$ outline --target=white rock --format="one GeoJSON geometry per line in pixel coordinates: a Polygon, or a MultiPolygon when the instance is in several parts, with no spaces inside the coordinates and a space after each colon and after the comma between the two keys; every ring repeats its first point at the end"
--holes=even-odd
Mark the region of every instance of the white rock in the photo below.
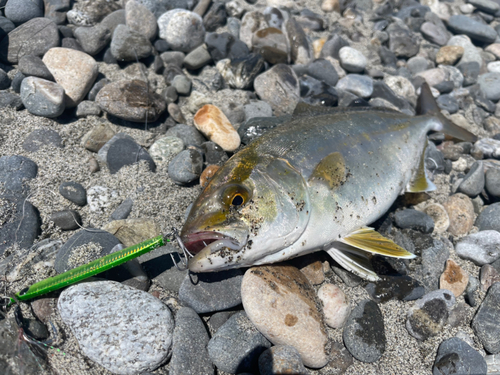
{"type": "Polygon", "coordinates": [[[345,323],[350,313],[351,309],[344,293],[338,286],[326,283],[318,291],[318,297],[323,303],[323,312],[325,317],[325,321],[327,325],[333,328],[341,328],[345,323]]]}
{"type": "Polygon", "coordinates": [[[339,51],[339,56],[340,62],[342,66],[346,71],[354,73],[358,73],[364,71],[367,64],[367,60],[365,56],[359,51],[353,48],[348,46],[343,46],[339,51]]]}

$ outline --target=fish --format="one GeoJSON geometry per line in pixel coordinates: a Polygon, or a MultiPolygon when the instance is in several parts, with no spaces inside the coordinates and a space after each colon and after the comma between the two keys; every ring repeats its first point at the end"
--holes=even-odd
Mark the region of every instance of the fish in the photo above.
{"type": "Polygon", "coordinates": [[[192,255],[187,264],[191,272],[210,272],[279,262],[324,249],[340,266],[365,279],[376,282],[379,278],[370,264],[373,254],[410,260],[416,256],[368,226],[387,212],[399,195],[409,192],[427,192],[436,188],[425,172],[424,154],[428,143],[427,134],[432,131],[442,132],[454,138],[473,142],[477,139],[473,134],[450,121],[440,112],[428,85],[424,83],[417,101],[417,116],[409,116],[396,111],[371,107],[336,108],[315,107],[299,102],[291,119],[257,138],[230,158],[214,175],[193,204],[180,234],[182,242],[192,255]]]}

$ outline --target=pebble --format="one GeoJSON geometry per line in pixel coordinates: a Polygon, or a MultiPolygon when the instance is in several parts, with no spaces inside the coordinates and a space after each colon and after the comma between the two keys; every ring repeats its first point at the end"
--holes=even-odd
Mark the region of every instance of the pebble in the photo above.
{"type": "Polygon", "coordinates": [[[433,219],[434,225],[434,229],[433,233],[440,234],[444,233],[448,229],[450,222],[448,214],[445,208],[441,204],[435,203],[433,204],[426,205],[422,212],[424,212],[433,219]]]}
{"type": "MultiPolygon", "coordinates": [[[[227,18],[228,18],[226,9],[228,5],[220,2],[216,2],[210,7],[208,11],[203,18],[203,23],[206,31],[214,31],[223,26],[227,24],[227,18]]],[[[199,4],[203,4],[200,1],[199,4]]],[[[202,16],[202,14],[199,15],[202,16]]]]}
{"type": "Polygon", "coordinates": [[[446,45],[446,44],[450,37],[446,30],[443,26],[439,26],[431,22],[425,22],[420,26],[420,31],[425,39],[426,39],[432,43],[436,44],[440,46],[446,45]]]}
{"type": "Polygon", "coordinates": [[[204,313],[225,310],[239,305],[242,300],[240,291],[243,275],[240,269],[233,269],[235,270],[222,271],[214,273],[204,273],[190,276],[198,278],[192,281],[188,274],[182,283],[179,292],[179,298],[182,303],[192,308],[198,313],[204,313]]]}
{"type": "Polygon", "coordinates": [[[286,33],[289,43],[291,62],[295,64],[307,64],[313,59],[313,54],[312,47],[304,31],[301,26],[294,18],[291,17],[287,20],[286,20],[283,27],[286,33]]]}
{"type": "Polygon", "coordinates": [[[114,210],[110,217],[110,220],[122,220],[127,219],[132,210],[133,205],[133,201],[131,198],[127,198],[114,210]]]}
{"type": "Polygon", "coordinates": [[[475,233],[463,238],[457,243],[455,248],[457,255],[464,259],[470,260],[479,266],[493,262],[500,258],[500,233],[495,230],[488,230],[484,229],[479,232],[475,233]]]}
{"type": "Polygon", "coordinates": [[[160,115],[164,112],[167,106],[165,100],[153,90],[149,90],[148,83],[141,80],[124,81],[124,80],[110,83],[103,87],[97,95],[95,100],[102,110],[114,116],[128,121],[144,123],[146,121],[151,122],[157,120],[160,115]]]}
{"type": "Polygon", "coordinates": [[[36,163],[27,157],[19,155],[13,155],[9,156],[0,156],[0,182],[5,190],[10,193],[23,195],[28,189],[28,187],[25,183],[32,179],[36,178],[38,169],[38,167],[36,163]]]}
{"type": "Polygon", "coordinates": [[[175,183],[180,185],[189,184],[196,180],[200,177],[202,171],[203,159],[201,153],[192,149],[184,150],[177,154],[168,165],[168,172],[169,176],[175,183]]]}
{"type": "Polygon", "coordinates": [[[110,51],[113,57],[119,61],[134,61],[149,57],[153,51],[153,47],[148,38],[143,34],[132,29],[125,25],[120,24],[115,28],[110,45],[110,51]]]}
{"type": "Polygon", "coordinates": [[[102,186],[97,185],[90,187],[87,191],[87,199],[89,206],[91,212],[98,212],[103,213],[112,203],[112,201],[116,199],[118,195],[116,191],[102,186]]]}
{"type": "Polygon", "coordinates": [[[421,56],[415,56],[407,60],[407,67],[412,74],[415,75],[419,73],[427,70],[431,67],[428,60],[425,58],[421,56]]]}
{"type": "Polygon", "coordinates": [[[465,290],[468,284],[469,280],[469,276],[466,271],[461,268],[456,262],[451,259],[448,259],[445,270],[444,271],[440,278],[440,289],[445,289],[451,291],[457,299],[465,290]]]}
{"type": "Polygon", "coordinates": [[[485,186],[488,193],[494,197],[500,197],[500,169],[493,168],[486,170],[485,179],[485,186]]]}
{"type": "Polygon", "coordinates": [[[175,319],[175,326],[173,334],[172,353],[169,370],[169,375],[183,375],[214,374],[214,369],[208,354],[207,345],[209,341],[209,337],[203,321],[194,310],[188,307],[182,307],[177,313],[175,319]]]}
{"type": "Polygon", "coordinates": [[[326,365],[328,358],[325,347],[328,341],[320,312],[317,308],[318,304],[314,291],[307,279],[297,268],[286,265],[281,266],[273,265],[269,266],[253,267],[246,271],[241,288],[241,293],[243,305],[248,317],[261,333],[269,339],[275,345],[290,345],[296,348],[300,354],[303,362],[307,367],[320,368],[326,365]]]}
{"type": "Polygon", "coordinates": [[[425,293],[425,289],[420,282],[408,276],[394,276],[384,275],[375,283],[369,283],[364,287],[373,301],[377,303],[385,302],[395,298],[399,300],[409,301],[421,298],[425,293]]]}
{"type": "Polygon", "coordinates": [[[74,30],[74,36],[81,46],[84,52],[92,56],[96,55],[106,47],[111,39],[112,34],[110,30],[106,27],[99,24],[91,27],[79,27],[74,30]]]}
{"type": "Polygon", "coordinates": [[[145,6],[139,2],[134,0],[130,0],[126,2],[125,9],[125,15],[126,25],[132,30],[142,34],[148,39],[152,41],[156,38],[158,25],[157,26],[156,18],[152,12],[145,6]]]}
{"type": "Polygon", "coordinates": [[[421,256],[421,266],[417,267],[415,277],[424,285],[426,292],[434,291],[439,288],[438,282],[440,276],[444,270],[445,261],[450,257],[450,249],[451,245],[447,245],[442,241],[438,240],[434,240],[430,237],[424,237],[417,232],[413,232],[412,240],[415,244],[416,249],[420,250],[421,256]]]}
{"type": "Polygon", "coordinates": [[[174,9],[162,14],[158,19],[159,36],[168,42],[171,48],[175,51],[189,52],[203,43],[205,36],[205,31],[202,18],[197,14],[188,10],[178,9],[174,9]]]}
{"type": "Polygon", "coordinates": [[[443,204],[443,206],[447,212],[450,220],[450,225],[447,231],[456,236],[467,234],[471,229],[474,223],[474,209],[470,198],[463,194],[458,193],[449,197],[443,204]]]}
{"type": "Polygon", "coordinates": [[[500,98],[500,90],[499,86],[500,80],[500,73],[494,72],[488,72],[490,73],[481,74],[478,79],[478,83],[482,92],[487,99],[497,102],[500,98]]]}
{"type": "Polygon", "coordinates": [[[453,337],[442,342],[439,346],[433,369],[433,374],[447,374],[451,375],[466,374],[486,374],[487,370],[487,366],[485,360],[482,355],[465,342],[457,337],[453,337]]]}
{"type": "Polygon", "coordinates": [[[252,49],[254,53],[258,53],[262,55],[266,61],[272,64],[287,63],[288,59],[288,47],[287,38],[282,31],[274,27],[271,27],[262,29],[255,32],[252,37],[252,49]]]}
{"type": "Polygon", "coordinates": [[[194,145],[199,146],[206,141],[205,137],[193,126],[182,124],[178,124],[168,130],[166,133],[167,136],[174,136],[179,138],[183,141],[185,146],[194,145]]]}
{"type": "Polygon", "coordinates": [[[449,314],[456,301],[453,293],[447,290],[441,289],[426,294],[423,298],[416,301],[415,305],[408,310],[406,323],[406,327],[409,333],[418,340],[423,341],[442,332],[443,329],[447,322],[449,314]]]}
{"type": "Polygon", "coordinates": [[[78,341],[79,346],[85,355],[113,373],[140,373],[146,371],[152,371],[164,363],[171,351],[174,322],[171,312],[162,302],[148,293],[111,281],[99,281],[90,283],[82,283],[66,289],[61,295],[58,301],[58,309],[62,319],[71,329],[78,341]],[[95,332],[109,332],[105,335],[95,336],[95,332]],[[110,351],[116,355],[109,355],[110,351]],[[113,336],[113,340],[108,339],[113,336]]]}
{"type": "Polygon", "coordinates": [[[500,326],[498,322],[500,318],[500,283],[498,282],[491,286],[487,293],[472,322],[472,329],[483,345],[485,350],[492,354],[496,354],[500,352],[500,326]]]}
{"type": "Polygon", "coordinates": [[[19,59],[18,68],[20,72],[26,76],[33,76],[45,79],[50,81],[54,81],[54,78],[40,57],[33,55],[25,55],[19,59]]]}
{"type": "Polygon", "coordinates": [[[245,13],[241,21],[240,33],[239,34],[239,39],[245,43],[250,50],[252,47],[252,42],[253,34],[259,30],[264,29],[270,26],[267,22],[264,15],[258,11],[251,11],[245,13]]]}
{"type": "Polygon", "coordinates": [[[134,164],[141,161],[145,161],[147,164],[150,171],[155,172],[156,170],[156,164],[147,151],[134,141],[127,138],[122,138],[114,141],[108,149],[106,161],[109,169],[110,174],[116,174],[122,167],[134,164]]]}
{"type": "Polygon", "coordinates": [[[386,347],[386,341],[385,330],[382,312],[376,303],[370,300],[361,300],[350,314],[343,331],[343,337],[344,343],[347,349],[354,357],[360,361],[370,363],[377,361],[384,354],[386,347]]]}
{"type": "Polygon", "coordinates": [[[21,84],[21,99],[28,112],[38,116],[42,116],[52,118],[57,117],[63,113],[66,107],[65,104],[65,90],[59,84],[37,77],[26,77],[21,84]]]}
{"type": "Polygon", "coordinates": [[[482,161],[478,161],[473,164],[471,168],[467,174],[464,178],[463,182],[459,185],[458,190],[463,193],[470,197],[474,197],[478,195],[483,191],[485,184],[485,180],[484,167],[482,161]]]}
{"type": "Polygon", "coordinates": [[[456,34],[464,34],[474,40],[481,42],[488,43],[492,43],[496,41],[497,35],[496,31],[491,27],[477,21],[470,17],[462,15],[453,15],[448,21],[448,27],[456,34]]]}
{"type": "Polygon", "coordinates": [[[193,121],[197,129],[213,142],[219,145],[224,151],[234,151],[239,147],[241,142],[240,137],[223,112],[217,107],[213,105],[207,104],[200,109],[195,115],[193,121]]]}
{"type": "Polygon", "coordinates": [[[288,374],[303,375],[309,374],[303,364],[298,351],[292,346],[277,345],[279,346],[274,346],[264,351],[260,356],[258,361],[259,369],[259,374],[264,375],[288,374]]]}
{"type": "Polygon", "coordinates": [[[80,184],[72,181],[64,182],[59,186],[59,192],[63,197],[76,204],[80,206],[85,206],[87,203],[87,193],[84,187],[80,184]]]}
{"type": "Polygon", "coordinates": [[[500,203],[494,203],[485,208],[479,215],[476,220],[475,224],[479,229],[480,231],[493,230],[500,232],[500,203]]]}
{"type": "Polygon", "coordinates": [[[41,0],[9,0],[5,5],[3,10],[5,15],[9,20],[18,25],[22,24],[32,19],[39,17],[43,17],[44,15],[43,8],[44,10],[44,2],[41,0]]]}
{"type": "Polygon", "coordinates": [[[77,211],[73,210],[63,210],[61,211],[57,211],[53,212],[50,216],[50,221],[54,222],[55,225],[63,230],[74,230],[78,228],[82,225],[82,220],[80,215],[77,211]]]}
{"type": "Polygon", "coordinates": [[[30,20],[14,29],[13,31],[9,32],[8,37],[4,38],[0,41],[0,60],[13,64],[17,64],[22,56],[29,55],[42,56],[50,49],[59,45],[60,41],[59,31],[56,24],[47,18],[38,17],[30,20]]]}
{"type": "Polygon", "coordinates": [[[245,57],[233,60],[227,59],[220,60],[216,65],[217,68],[227,85],[232,88],[239,89],[246,89],[252,86],[256,77],[260,74],[264,67],[264,58],[259,54],[254,54],[252,53],[245,57]]]}
{"type": "Polygon", "coordinates": [[[419,49],[419,44],[414,35],[408,28],[403,26],[402,24],[392,23],[386,30],[389,35],[389,47],[390,51],[394,53],[396,57],[409,58],[416,55],[419,49]]]}
{"type": "Polygon", "coordinates": [[[259,332],[249,319],[244,311],[240,311],[230,317],[228,321],[217,330],[210,340],[207,347],[210,358],[217,368],[222,371],[233,374],[237,373],[241,374],[245,372],[253,372],[257,370],[259,357],[265,350],[271,347],[271,343],[259,332]]]}
{"type": "Polygon", "coordinates": [[[300,90],[298,77],[293,70],[287,65],[281,64],[277,64],[270,69],[256,77],[254,83],[254,88],[258,96],[263,100],[269,103],[273,109],[275,115],[278,116],[286,114],[291,114],[294,110],[300,98],[300,90]]]}
{"type": "Polygon", "coordinates": [[[184,62],[184,66],[189,69],[194,70],[199,69],[211,62],[212,58],[207,48],[206,44],[202,44],[194,49],[185,56],[184,62]]]}
{"type": "Polygon", "coordinates": [[[349,74],[339,80],[336,86],[337,89],[347,91],[353,94],[362,98],[368,98],[372,95],[373,91],[373,81],[370,77],[362,75],[354,74],[349,74]]]}
{"type": "Polygon", "coordinates": [[[334,67],[330,61],[326,59],[316,59],[307,66],[307,74],[312,77],[318,80],[322,81],[331,86],[335,86],[337,84],[339,77],[334,67]]]}
{"type": "Polygon", "coordinates": [[[164,136],[157,139],[149,149],[149,153],[155,162],[159,164],[166,162],[179,153],[184,150],[184,142],[180,138],[173,136],[164,136]]]}
{"type": "Polygon", "coordinates": [[[464,48],[461,46],[448,45],[450,46],[445,46],[441,47],[436,55],[436,63],[441,64],[449,65],[453,65],[463,56],[464,52],[464,48]]]}
{"type": "Polygon", "coordinates": [[[420,231],[424,233],[432,233],[434,229],[434,221],[430,216],[423,212],[418,211],[413,209],[404,209],[406,210],[397,211],[394,217],[396,225],[400,228],[404,229],[408,228],[420,231]]]}
{"type": "Polygon", "coordinates": [[[414,101],[416,97],[415,89],[412,83],[407,79],[401,76],[395,76],[385,75],[383,80],[387,85],[395,94],[407,99],[410,101],[414,101]]]}
{"type": "Polygon", "coordinates": [[[459,104],[458,102],[453,96],[445,94],[446,95],[440,95],[436,100],[437,103],[440,109],[448,111],[451,114],[458,112],[459,108],[459,104]]]}
{"type": "Polygon", "coordinates": [[[272,117],[272,108],[267,102],[258,100],[257,101],[253,101],[248,104],[244,105],[245,121],[247,121],[252,118],[265,117],[272,117]]]}
{"type": "Polygon", "coordinates": [[[41,148],[45,146],[63,148],[62,140],[61,136],[54,130],[47,128],[40,128],[34,130],[27,136],[23,142],[22,146],[25,151],[30,152],[37,152],[41,148]]]}
{"type": "Polygon", "coordinates": [[[94,127],[87,133],[82,137],[81,143],[83,147],[90,151],[94,152],[98,152],[115,134],[115,132],[111,126],[107,123],[100,123],[94,127]]]}
{"type": "Polygon", "coordinates": [[[67,108],[75,107],[87,94],[93,85],[98,73],[98,67],[96,61],[90,56],[83,52],[65,48],[51,48],[44,56],[42,60],[54,77],[56,81],[65,91],[65,103],[67,108]]]}
{"type": "Polygon", "coordinates": [[[325,317],[325,323],[332,328],[342,328],[344,325],[351,311],[351,308],[345,295],[339,287],[333,284],[326,283],[320,287],[317,293],[318,297],[322,302],[323,306],[323,313],[325,317]]]}
{"type": "Polygon", "coordinates": [[[489,138],[483,138],[479,140],[474,144],[474,150],[479,151],[483,154],[484,158],[500,158],[500,140],[489,138]]]}
{"type": "Polygon", "coordinates": [[[83,118],[91,116],[100,116],[102,113],[102,111],[98,104],[95,103],[95,102],[84,100],[77,105],[76,113],[76,117],[81,118],[83,118]]]}
{"type": "Polygon", "coordinates": [[[492,266],[488,264],[486,264],[481,267],[480,274],[480,278],[481,288],[483,291],[487,291],[494,283],[500,282],[500,273],[492,266]]]}

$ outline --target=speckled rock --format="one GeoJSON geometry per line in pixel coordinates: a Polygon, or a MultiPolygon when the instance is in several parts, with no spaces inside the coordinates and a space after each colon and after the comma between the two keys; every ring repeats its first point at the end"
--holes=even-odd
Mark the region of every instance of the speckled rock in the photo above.
{"type": "Polygon", "coordinates": [[[166,162],[171,159],[171,157],[176,155],[181,152],[184,148],[184,142],[180,138],[172,136],[163,136],[155,141],[149,150],[150,155],[156,163],[162,163],[166,162]]]}
{"type": "Polygon", "coordinates": [[[484,347],[489,353],[496,354],[500,352],[500,326],[498,322],[500,318],[500,283],[495,283],[490,288],[476,314],[472,322],[472,327],[475,333],[480,340],[484,347]]]}
{"type": "Polygon", "coordinates": [[[98,152],[115,134],[115,132],[111,126],[107,123],[102,123],[97,125],[82,137],[81,144],[84,147],[88,150],[94,152],[98,152]]]}
{"type": "Polygon", "coordinates": [[[196,13],[181,9],[173,9],[161,15],[158,19],[159,34],[161,38],[167,41],[173,50],[185,52],[189,52],[204,42],[205,31],[202,18],[196,13]]]}
{"type": "Polygon", "coordinates": [[[474,224],[474,209],[470,198],[463,194],[459,193],[451,196],[443,203],[443,206],[447,211],[450,221],[450,225],[448,229],[449,232],[454,235],[463,235],[468,233],[474,224]]]}
{"type": "Polygon", "coordinates": [[[261,354],[259,358],[259,371],[261,375],[291,374],[298,375],[305,375],[309,373],[304,366],[297,350],[291,346],[275,346],[268,349],[261,354]]]}
{"type": "Polygon", "coordinates": [[[446,210],[442,205],[437,203],[432,204],[427,205],[423,208],[423,212],[424,212],[433,219],[434,223],[434,233],[439,234],[443,233],[449,228],[450,222],[448,214],[446,210]]]}
{"type": "Polygon", "coordinates": [[[217,107],[213,105],[207,104],[200,109],[195,115],[193,121],[197,129],[205,135],[208,139],[222,147],[226,151],[235,151],[240,145],[241,140],[237,132],[222,111],[217,107]]]}
{"type": "Polygon", "coordinates": [[[500,274],[492,265],[486,264],[481,267],[480,274],[480,280],[481,288],[483,291],[487,291],[494,283],[500,282],[500,274]]]}
{"type": "Polygon", "coordinates": [[[436,61],[438,64],[453,65],[461,58],[464,52],[464,48],[460,46],[442,46],[436,55],[436,61]]]}
{"type": "Polygon", "coordinates": [[[136,61],[136,59],[141,59],[149,57],[153,51],[153,48],[148,38],[141,33],[132,29],[125,25],[119,24],[114,31],[109,50],[113,57],[119,61],[136,61]]]}
{"type": "Polygon", "coordinates": [[[318,292],[318,298],[323,302],[323,313],[325,317],[325,323],[332,328],[341,328],[345,323],[351,311],[349,303],[343,291],[336,285],[327,283],[327,284],[322,285],[318,292]]]}
{"type": "Polygon", "coordinates": [[[466,271],[461,268],[456,262],[451,259],[449,259],[446,264],[446,268],[440,278],[440,288],[448,290],[452,292],[456,296],[454,297],[459,297],[465,290],[467,286],[469,281],[469,277],[466,271]]]}
{"type": "Polygon", "coordinates": [[[125,17],[127,26],[131,29],[142,34],[147,38],[151,40],[154,40],[157,34],[157,25],[156,18],[152,12],[145,6],[139,2],[134,0],[130,0],[126,2],[125,9],[125,17]]]}
{"type": "Polygon", "coordinates": [[[39,116],[52,118],[57,117],[62,114],[66,107],[65,102],[65,91],[59,84],[37,77],[27,77],[22,81],[21,88],[21,99],[26,109],[32,114],[39,116]]]}
{"type": "Polygon", "coordinates": [[[475,224],[479,229],[481,231],[490,230],[494,230],[500,233],[500,203],[494,203],[485,208],[479,215],[476,220],[475,224]]]}
{"type": "Polygon", "coordinates": [[[328,361],[326,349],[327,339],[325,328],[318,307],[318,303],[314,291],[305,277],[297,268],[285,265],[281,266],[274,265],[270,266],[254,267],[247,270],[243,279],[241,291],[243,305],[248,317],[264,336],[276,345],[292,345],[298,350],[305,365],[310,367],[317,368],[323,367],[328,361]]]}
{"type": "Polygon", "coordinates": [[[457,337],[454,337],[444,341],[440,344],[433,368],[433,375],[438,375],[447,374],[451,375],[466,374],[485,374],[488,370],[485,360],[482,355],[465,342],[457,337]]]}
{"type": "Polygon", "coordinates": [[[484,230],[477,233],[475,233],[463,238],[457,243],[455,248],[456,252],[459,257],[473,261],[476,265],[481,266],[485,264],[492,263],[500,258],[500,233],[495,230],[484,230]]]}

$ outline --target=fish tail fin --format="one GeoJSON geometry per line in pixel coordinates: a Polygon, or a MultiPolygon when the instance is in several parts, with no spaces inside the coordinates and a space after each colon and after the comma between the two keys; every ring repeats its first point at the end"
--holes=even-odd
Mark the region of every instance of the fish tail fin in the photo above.
{"type": "Polygon", "coordinates": [[[470,132],[455,124],[444,116],[441,112],[433,96],[430,88],[426,81],[421,85],[421,93],[417,101],[416,111],[418,115],[430,115],[436,117],[439,121],[432,130],[441,132],[464,141],[473,142],[477,141],[477,137],[470,132]]]}

